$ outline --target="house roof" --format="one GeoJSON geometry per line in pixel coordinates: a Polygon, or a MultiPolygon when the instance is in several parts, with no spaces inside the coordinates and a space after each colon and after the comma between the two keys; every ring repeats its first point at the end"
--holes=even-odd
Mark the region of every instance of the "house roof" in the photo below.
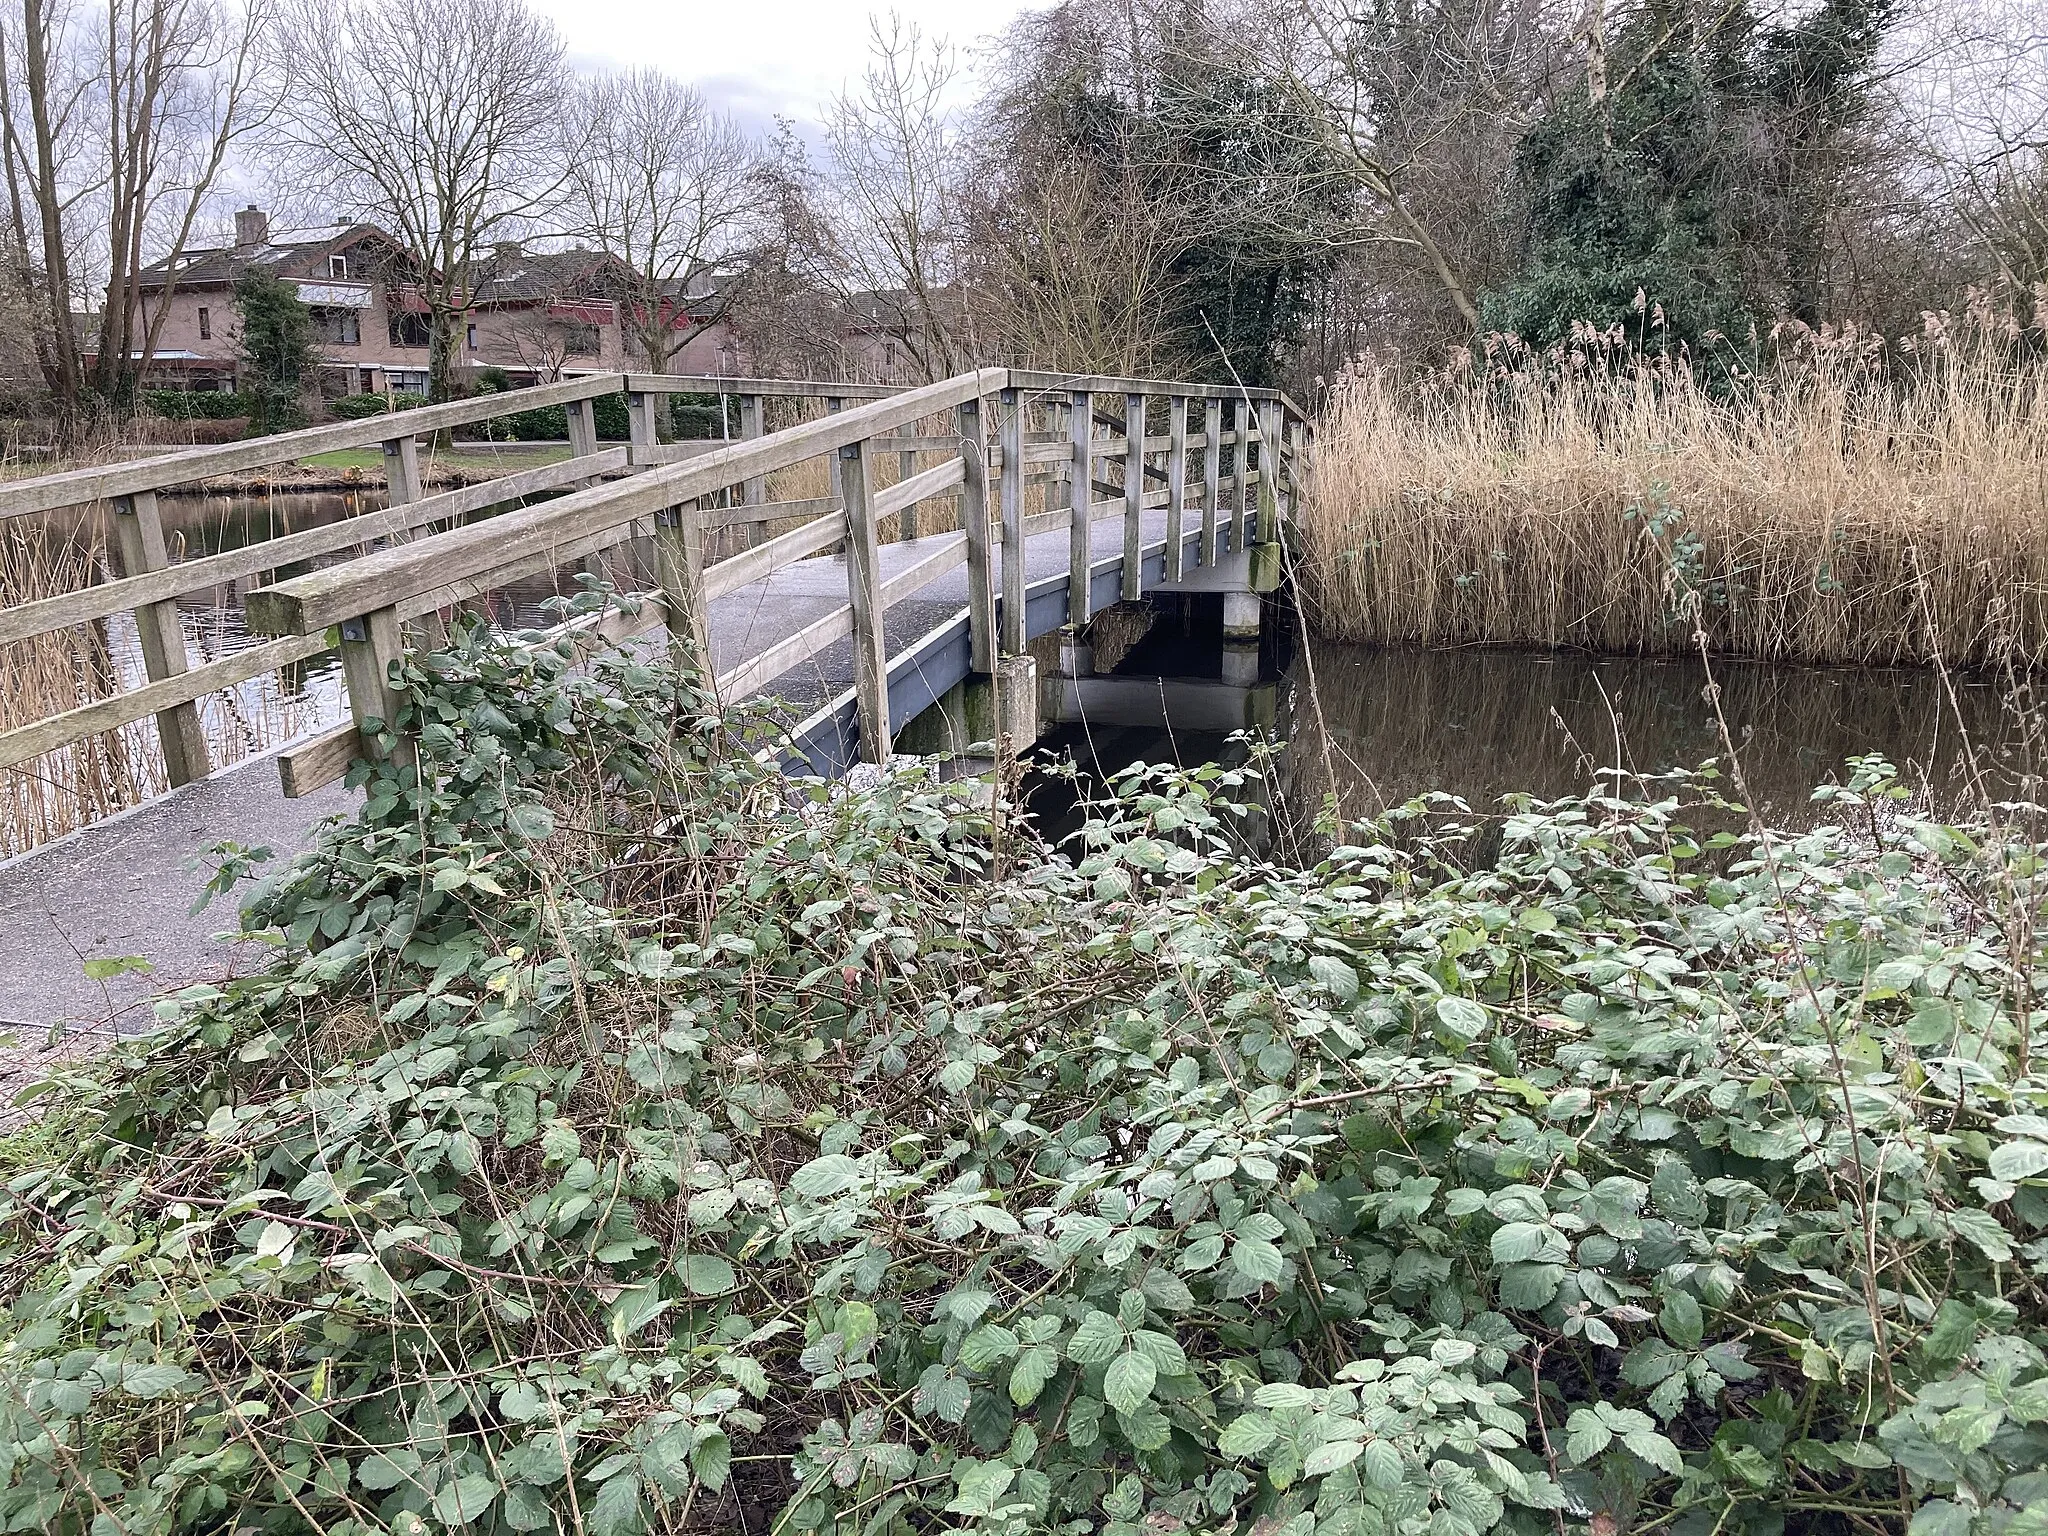
{"type": "MultiPolygon", "coordinates": [[[[377,226],[359,223],[322,240],[265,244],[251,248],[227,247],[186,251],[175,265],[175,280],[180,287],[232,285],[249,267],[260,267],[283,279],[328,277],[327,260],[371,239],[391,253],[403,252],[397,241],[377,226]]],[[[163,287],[173,274],[173,264],[167,260],[148,265],[137,275],[143,289],[163,287]]]]}

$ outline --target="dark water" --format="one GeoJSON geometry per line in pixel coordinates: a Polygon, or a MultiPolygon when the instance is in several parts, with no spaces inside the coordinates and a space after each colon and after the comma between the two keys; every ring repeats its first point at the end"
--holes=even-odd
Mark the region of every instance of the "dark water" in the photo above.
{"type": "MultiPolygon", "coordinates": [[[[1370,817],[1434,790],[1456,795],[1483,816],[1515,792],[1550,799],[1615,785],[1616,774],[1649,775],[1718,760],[1721,794],[1743,800],[1732,764],[1739,763],[1748,798],[1769,824],[1793,829],[1816,820],[1815,786],[1846,780],[1850,758],[1875,753],[1893,762],[1927,807],[1946,815],[1988,799],[2039,799],[2035,778],[2048,758],[2048,735],[2031,686],[2010,680],[1909,669],[1820,668],[1715,659],[1652,659],[1506,650],[1355,647],[1295,636],[1269,605],[1258,685],[1274,690],[1270,731],[1287,746],[1262,796],[1301,817],[1333,800],[1346,821],[1370,817]]],[[[1241,761],[1246,747],[1221,734],[1093,723],[1059,727],[1041,744],[1045,756],[1077,765],[1079,783],[1053,778],[1034,801],[1048,830],[1064,835],[1080,824],[1075,801],[1131,762],[1241,761]]],[[[1116,670],[1123,675],[1214,676],[1218,648],[1200,611],[1168,614],[1116,670]]]]}

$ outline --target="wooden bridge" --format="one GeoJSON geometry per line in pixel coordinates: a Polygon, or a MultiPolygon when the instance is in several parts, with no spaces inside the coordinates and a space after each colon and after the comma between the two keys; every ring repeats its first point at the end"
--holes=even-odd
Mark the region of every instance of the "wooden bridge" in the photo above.
{"type": "MultiPolygon", "coordinates": [[[[338,648],[354,719],[281,752],[274,797],[302,797],[337,779],[375,740],[359,727],[393,710],[389,668],[402,655],[407,627],[460,608],[512,582],[599,565],[645,590],[536,638],[617,645],[661,628],[702,662],[725,702],[779,691],[777,680],[850,639],[852,681],[790,729],[789,760],[827,777],[888,756],[900,731],[934,706],[980,686],[994,708],[975,713],[1022,750],[1081,679],[1038,679],[1030,642],[1057,629],[1073,635],[1101,608],[1157,591],[1222,592],[1227,630],[1257,632],[1258,593],[1274,589],[1307,422],[1278,392],[990,368],[910,390],[837,383],[610,374],[0,486],[0,523],[99,504],[112,508],[120,576],[0,610],[0,645],[132,613],[147,677],[139,685],[0,732],[0,771],[46,772],[90,737],[149,719],[169,784],[190,785],[212,773],[198,700],[338,648]],[[386,508],[196,559],[170,559],[158,497],[163,493],[340,449],[381,446],[389,488],[386,508]],[[565,407],[571,454],[564,461],[429,495],[421,475],[421,438],[548,406],[565,407]],[[340,555],[339,561],[247,592],[248,628],[272,639],[194,667],[178,620],[178,598],[340,555]],[[737,398],[740,435],[730,440],[662,442],[665,396],[688,393],[737,398]],[[600,443],[592,402],[624,393],[631,440],[600,443]],[[770,485],[806,474],[822,495],[771,501],[770,485]],[[890,618],[897,609],[935,618],[906,635],[890,618]]],[[[60,844],[0,868],[0,929],[21,918],[23,896],[79,880],[60,844]]],[[[1086,674],[1076,645],[1058,671],[1086,674]]]]}

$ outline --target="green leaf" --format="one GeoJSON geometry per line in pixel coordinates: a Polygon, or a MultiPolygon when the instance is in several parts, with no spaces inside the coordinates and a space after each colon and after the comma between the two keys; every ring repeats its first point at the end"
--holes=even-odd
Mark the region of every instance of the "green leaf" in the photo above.
{"type": "Polygon", "coordinates": [[[1134,1413],[1149,1398],[1156,1379],[1156,1369],[1151,1359],[1134,1349],[1117,1357],[1111,1364],[1104,1378],[1104,1396],[1113,1408],[1124,1414],[1134,1413]]]}
{"type": "Polygon", "coordinates": [[[987,1324],[971,1333],[962,1343],[959,1356],[960,1363],[969,1369],[982,1372],[1016,1355],[1019,1348],[1019,1341],[1015,1333],[1001,1325],[987,1324]]]}
{"type": "Polygon", "coordinates": [[[1360,984],[1356,971],[1350,964],[1336,957],[1327,955],[1315,955],[1308,960],[1308,969],[1312,977],[1342,1002],[1350,1002],[1357,997],[1360,984]]]}
{"type": "Polygon", "coordinates": [[[1385,1440],[1375,1440],[1364,1446],[1362,1471],[1373,1487],[1390,1492],[1400,1487],[1404,1476],[1403,1460],[1397,1449],[1385,1440]]]}
{"type": "Polygon", "coordinates": [[[1285,1266],[1283,1255],[1273,1243],[1257,1238],[1239,1238],[1232,1242],[1230,1253],[1233,1267],[1248,1279],[1263,1284],[1277,1284],[1284,1274],[1285,1266]]]}
{"type": "Polygon", "coordinates": [[[697,1477],[705,1487],[714,1492],[721,1490],[729,1477],[731,1461],[731,1447],[729,1438],[721,1428],[709,1427],[700,1431],[691,1453],[691,1466],[697,1477]]]}
{"type": "Polygon", "coordinates": [[[1483,1006],[1469,999],[1456,996],[1439,997],[1435,1005],[1435,1012],[1439,1022],[1449,1034],[1467,1043],[1475,1041],[1487,1031],[1488,1017],[1483,1006]]]}
{"type": "Polygon", "coordinates": [[[1504,1308],[1534,1311],[1548,1305],[1557,1295],[1563,1280],[1563,1266],[1555,1264],[1522,1263],[1509,1265],[1501,1274],[1497,1290],[1499,1304],[1504,1308]]]}
{"type": "Polygon", "coordinates": [[[813,1160],[797,1170],[790,1180],[789,1188],[798,1195],[814,1200],[827,1199],[853,1187],[860,1179],[859,1167],[853,1158],[843,1154],[829,1154],[813,1160]]]}
{"type": "Polygon", "coordinates": [[[1682,1460],[1675,1444],[1663,1435],[1652,1430],[1634,1430],[1623,1436],[1623,1443],[1626,1448],[1646,1462],[1673,1476],[1679,1476],[1683,1470],[1682,1460]]]}
{"type": "Polygon", "coordinates": [[[499,1490],[499,1484],[491,1477],[481,1474],[467,1474],[452,1480],[443,1486],[433,1501],[434,1513],[447,1526],[459,1526],[469,1524],[481,1518],[489,1509],[499,1490]]]}
{"type": "Polygon", "coordinates": [[[1359,1457],[1365,1446],[1358,1440],[1336,1440],[1327,1442],[1311,1451],[1304,1460],[1303,1473],[1307,1476],[1322,1476],[1346,1466],[1359,1457]]]}
{"type": "Polygon", "coordinates": [[[1218,1439],[1218,1449],[1224,1455],[1234,1457],[1247,1457],[1254,1456],[1271,1444],[1278,1434],[1277,1426],[1269,1416],[1261,1413],[1250,1413],[1241,1416],[1225,1426],[1218,1439]]]}
{"type": "Polygon", "coordinates": [[[1115,1317],[1097,1309],[1086,1315],[1067,1345],[1068,1358],[1082,1364],[1099,1364],[1110,1360],[1124,1346],[1125,1331],[1115,1317]]]}
{"type": "Polygon", "coordinates": [[[203,1386],[205,1379],[176,1366],[162,1363],[130,1362],[121,1367],[120,1382],[122,1390],[130,1396],[146,1399],[158,1398],[203,1386]]]}
{"type": "Polygon", "coordinates": [[[1503,1264],[1519,1263],[1534,1260],[1550,1246],[1557,1235],[1546,1223],[1517,1221],[1504,1224],[1492,1234],[1491,1251],[1495,1262],[1503,1264]]]}
{"type": "Polygon", "coordinates": [[[707,1253],[692,1253],[681,1256],[676,1263],[676,1272],[689,1292],[697,1296],[716,1296],[730,1292],[737,1287],[737,1274],[730,1262],[721,1256],[707,1253]]]}
{"type": "Polygon", "coordinates": [[[588,1509],[587,1519],[590,1536],[633,1536],[643,1528],[640,1498],[640,1477],[629,1472],[615,1475],[600,1485],[588,1509]]]}
{"type": "Polygon", "coordinates": [[[507,814],[508,827],[529,842],[541,842],[552,835],[555,829],[555,819],[546,806],[535,803],[516,805],[507,814]]]}
{"type": "Polygon", "coordinates": [[[1026,1407],[1035,1401],[1058,1368],[1058,1355],[1051,1346],[1040,1345],[1023,1349],[1012,1369],[1008,1385],[1008,1392],[1012,1402],[1019,1407],[1026,1407]]]}
{"type": "Polygon", "coordinates": [[[423,1463],[419,1453],[410,1447],[398,1447],[365,1457],[357,1466],[357,1479],[365,1489],[380,1492],[392,1489],[404,1484],[419,1482],[423,1463]]]}
{"type": "Polygon", "coordinates": [[[1702,1310],[1697,1300],[1686,1291],[1673,1291],[1664,1301],[1659,1320],[1660,1326],[1667,1337],[1681,1349],[1690,1350],[1697,1348],[1703,1338],[1704,1320],[1702,1310]]]}
{"type": "Polygon", "coordinates": [[[1571,1413],[1567,1422],[1567,1454],[1575,1462],[1582,1465],[1589,1463],[1607,1448],[1612,1439],[1612,1431],[1607,1423],[1591,1410],[1577,1409],[1571,1413]]]}

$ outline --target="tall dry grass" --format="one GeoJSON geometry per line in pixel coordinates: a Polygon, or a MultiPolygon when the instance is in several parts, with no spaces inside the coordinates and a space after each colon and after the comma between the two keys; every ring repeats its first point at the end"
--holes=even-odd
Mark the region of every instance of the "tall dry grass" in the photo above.
{"type": "Polygon", "coordinates": [[[1693,649],[1695,608],[1716,651],[1750,657],[1825,662],[2035,667],[2048,661],[2048,342],[2041,306],[2026,325],[1981,304],[1963,317],[1929,316],[1923,335],[1895,344],[1852,333],[1789,337],[1765,371],[1711,382],[1687,368],[1634,365],[1616,336],[1584,335],[1573,348],[1538,360],[1498,348],[1485,362],[1417,381],[1368,366],[1342,380],[1325,411],[1303,497],[1303,592],[1319,627],[1336,638],[1365,642],[1566,646],[1643,655],[1693,649]]]}

